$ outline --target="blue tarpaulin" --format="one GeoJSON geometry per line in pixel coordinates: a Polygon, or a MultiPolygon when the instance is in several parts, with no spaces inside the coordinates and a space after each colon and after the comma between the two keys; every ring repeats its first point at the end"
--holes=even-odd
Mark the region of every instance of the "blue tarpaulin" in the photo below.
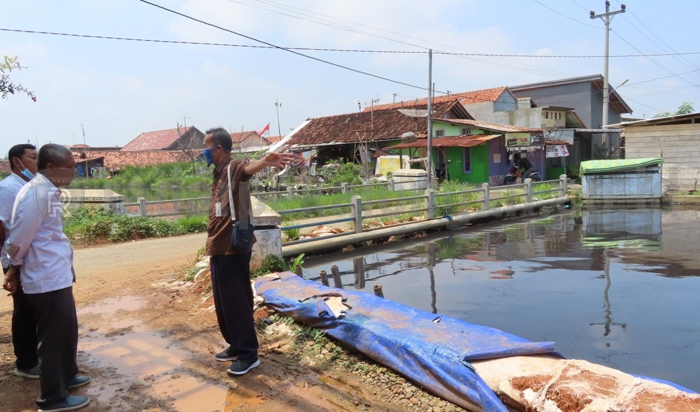
{"type": "Polygon", "coordinates": [[[531,342],[517,336],[495,329],[470,323],[446,316],[438,316],[369,294],[326,287],[315,282],[304,280],[291,272],[279,273],[279,278],[263,277],[256,279],[256,290],[265,300],[266,305],[309,326],[325,330],[329,336],[348,345],[376,361],[395,370],[415,383],[440,397],[469,410],[508,412],[506,408],[484,381],[475,373],[469,362],[474,361],[523,355],[550,354],[557,356],[553,342],[531,342]],[[335,317],[325,300],[333,296],[342,298],[345,306],[344,316],[335,317]]]}

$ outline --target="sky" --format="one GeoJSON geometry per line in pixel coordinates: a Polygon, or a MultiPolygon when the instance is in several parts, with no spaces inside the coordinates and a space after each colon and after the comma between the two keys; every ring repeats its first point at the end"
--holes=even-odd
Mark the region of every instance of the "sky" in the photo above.
{"type": "MultiPolygon", "coordinates": [[[[156,4],[199,20],[195,21],[139,0],[27,0],[2,3],[0,29],[22,30],[186,42],[228,44],[224,46],[144,42],[23,33],[0,30],[0,54],[18,57],[24,69],[11,72],[11,78],[36,94],[37,102],[19,94],[0,101],[0,121],[4,132],[0,138],[0,155],[15,143],[86,143],[92,146],[122,146],[143,132],[192,125],[203,131],[220,125],[233,131],[260,130],[270,122],[270,135],[286,134],[308,118],[350,113],[369,105],[426,97],[429,80],[428,48],[433,50],[432,74],[436,95],[604,73],[604,21],[589,18],[589,11],[605,12],[603,0],[304,0],[148,0],[156,4]],[[262,46],[261,42],[285,48],[332,49],[336,51],[238,47],[230,45],[262,46]],[[476,56],[472,53],[522,55],[529,57],[476,56]],[[552,56],[595,56],[581,58],[552,56]]],[[[661,112],[676,110],[685,101],[700,109],[700,48],[692,35],[700,10],[700,1],[629,0],[626,13],[614,16],[611,25],[610,56],[643,54],[656,56],[610,57],[610,87],[628,81],[617,90],[634,111],[632,116],[649,118],[661,112]]],[[[620,9],[620,1],[611,0],[611,11],[620,9]]]]}

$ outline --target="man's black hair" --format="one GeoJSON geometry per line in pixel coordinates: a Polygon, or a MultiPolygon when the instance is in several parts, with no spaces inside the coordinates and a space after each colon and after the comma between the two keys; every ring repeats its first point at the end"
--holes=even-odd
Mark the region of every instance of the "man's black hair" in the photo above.
{"type": "Polygon", "coordinates": [[[516,161],[520,160],[521,156],[522,155],[518,152],[516,152],[515,154],[514,152],[513,159],[516,161]]]}
{"type": "Polygon", "coordinates": [[[232,149],[232,141],[230,133],[222,127],[216,127],[218,128],[213,128],[206,131],[206,135],[211,135],[214,145],[221,145],[226,151],[230,152],[232,149]]]}
{"type": "Polygon", "coordinates": [[[42,170],[46,169],[48,162],[57,165],[63,163],[73,156],[72,152],[64,146],[57,144],[53,144],[49,143],[42,146],[39,151],[38,158],[38,170],[42,170]]]}
{"type": "Polygon", "coordinates": [[[11,169],[15,169],[15,165],[12,162],[13,158],[18,158],[21,162],[21,157],[25,154],[26,150],[36,150],[35,146],[31,144],[19,144],[14,146],[9,150],[8,155],[8,159],[11,165],[11,169]]]}

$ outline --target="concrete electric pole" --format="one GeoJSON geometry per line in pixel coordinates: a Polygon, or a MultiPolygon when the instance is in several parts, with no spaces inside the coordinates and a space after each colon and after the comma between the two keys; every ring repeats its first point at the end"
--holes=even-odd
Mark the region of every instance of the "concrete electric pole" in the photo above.
{"type": "Polygon", "coordinates": [[[278,130],[278,135],[281,136],[281,130],[279,116],[279,108],[283,106],[282,105],[281,102],[280,104],[277,98],[275,104],[277,114],[278,130]]]}
{"type": "MultiPolygon", "coordinates": [[[[626,10],[626,6],[621,3],[621,10],[610,12],[610,1],[605,1],[606,13],[597,14],[593,11],[590,12],[590,18],[593,19],[599,18],[605,22],[605,46],[604,69],[603,109],[602,118],[602,128],[607,128],[609,112],[609,80],[608,76],[609,58],[609,37],[611,17],[617,14],[624,13],[626,10]]],[[[609,153],[612,154],[611,140],[609,133],[604,133],[604,141],[607,145],[609,153]]]]}

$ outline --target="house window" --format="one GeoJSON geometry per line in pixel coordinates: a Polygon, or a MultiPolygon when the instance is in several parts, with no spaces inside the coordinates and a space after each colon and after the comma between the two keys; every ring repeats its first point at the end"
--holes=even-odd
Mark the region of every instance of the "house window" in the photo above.
{"type": "Polygon", "coordinates": [[[445,131],[443,130],[436,130],[435,133],[435,137],[441,137],[445,136],[445,131]]]}
{"type": "Polygon", "coordinates": [[[463,148],[463,171],[466,173],[471,173],[471,148],[463,148]]]}
{"type": "Polygon", "coordinates": [[[545,111],[545,119],[549,119],[549,112],[547,111],[545,111]]]}
{"type": "Polygon", "coordinates": [[[472,134],[472,130],[469,128],[462,128],[461,130],[461,134],[464,135],[470,135],[472,134]]]}

